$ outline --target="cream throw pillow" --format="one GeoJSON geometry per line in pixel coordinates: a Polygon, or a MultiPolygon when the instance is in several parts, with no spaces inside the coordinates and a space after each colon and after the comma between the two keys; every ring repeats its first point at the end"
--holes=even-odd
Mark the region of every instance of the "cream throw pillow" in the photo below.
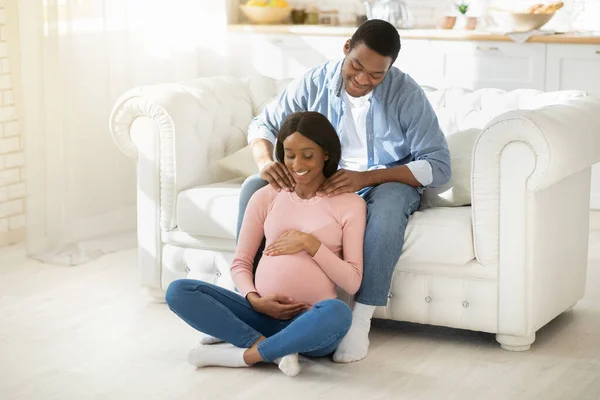
{"type": "Polygon", "coordinates": [[[218,161],[217,160],[217,165],[237,175],[237,176],[246,178],[259,172],[258,168],[253,159],[251,148],[246,146],[236,152],[218,161]]]}
{"type": "Polygon", "coordinates": [[[426,189],[423,194],[421,202],[421,209],[433,207],[449,207],[466,206],[471,204],[471,195],[470,191],[472,154],[475,142],[481,131],[480,129],[467,129],[469,130],[459,131],[447,136],[447,140],[451,159],[451,167],[452,173],[450,181],[446,184],[436,188],[426,189]]]}

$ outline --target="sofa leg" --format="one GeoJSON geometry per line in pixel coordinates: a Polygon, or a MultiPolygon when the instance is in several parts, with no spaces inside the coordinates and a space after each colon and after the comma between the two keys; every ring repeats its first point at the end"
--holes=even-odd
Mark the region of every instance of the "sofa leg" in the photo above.
{"type": "Polygon", "coordinates": [[[161,303],[166,303],[165,295],[165,291],[164,291],[160,289],[150,288],[146,288],[146,292],[148,297],[149,297],[152,302],[161,303]]]}
{"type": "Polygon", "coordinates": [[[525,351],[529,350],[531,345],[535,340],[535,333],[527,336],[519,336],[505,335],[497,334],[496,339],[500,344],[502,349],[509,351],[514,351],[516,352],[521,351],[525,351]]]}

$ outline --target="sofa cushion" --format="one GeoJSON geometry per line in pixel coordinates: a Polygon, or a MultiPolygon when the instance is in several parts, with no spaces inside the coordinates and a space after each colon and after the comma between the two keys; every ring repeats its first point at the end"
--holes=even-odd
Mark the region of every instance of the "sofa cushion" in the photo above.
{"type": "Polygon", "coordinates": [[[475,258],[473,241],[471,207],[438,207],[415,212],[410,218],[405,235],[405,242],[399,264],[406,263],[433,263],[457,265],[464,265],[475,258]]]}
{"type": "Polygon", "coordinates": [[[472,155],[475,142],[482,130],[474,128],[453,133],[447,136],[447,141],[451,159],[451,179],[447,184],[434,188],[426,189],[423,194],[421,204],[421,209],[433,207],[453,207],[471,205],[471,184],[470,186],[471,175],[472,155]]]}
{"type": "Polygon", "coordinates": [[[234,153],[218,161],[217,165],[222,168],[236,175],[236,176],[246,178],[259,172],[256,164],[253,158],[251,146],[245,146],[234,153]]]}
{"type": "Polygon", "coordinates": [[[232,180],[184,190],[178,194],[176,211],[177,219],[177,225],[180,231],[193,235],[231,239],[235,239],[236,235],[239,196],[243,177],[232,180]]]}
{"type": "MultiPolygon", "coordinates": [[[[473,240],[470,207],[439,207],[415,212],[411,217],[406,230],[404,248],[400,262],[417,263],[439,263],[453,265],[464,265],[474,258],[473,240]]],[[[179,194],[177,204],[177,219],[179,230],[189,235],[221,238],[235,240],[237,223],[239,195],[243,179],[238,179],[186,190],[179,194]]]]}

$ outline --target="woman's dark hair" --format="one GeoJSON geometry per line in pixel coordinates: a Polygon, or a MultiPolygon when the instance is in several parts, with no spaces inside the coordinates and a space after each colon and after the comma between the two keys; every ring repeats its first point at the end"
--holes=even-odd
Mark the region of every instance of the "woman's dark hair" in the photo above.
{"type": "Polygon", "coordinates": [[[316,143],[327,152],[328,158],[325,162],[323,169],[324,176],[328,178],[337,171],[341,155],[341,146],[340,141],[335,129],[327,118],[322,113],[307,111],[292,113],[287,117],[277,135],[276,150],[276,157],[279,162],[284,163],[284,150],[283,143],[287,137],[297,132],[316,143]]]}
{"type": "Polygon", "coordinates": [[[368,48],[385,57],[391,57],[393,65],[397,58],[401,47],[400,37],[397,29],[391,23],[377,19],[373,19],[366,21],[359,26],[353,35],[350,40],[350,49],[361,43],[367,46],[368,48]]]}

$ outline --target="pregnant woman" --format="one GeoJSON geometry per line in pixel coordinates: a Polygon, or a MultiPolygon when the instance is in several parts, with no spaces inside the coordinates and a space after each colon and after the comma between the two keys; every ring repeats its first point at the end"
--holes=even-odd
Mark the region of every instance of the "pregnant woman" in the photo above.
{"type": "Polygon", "coordinates": [[[174,281],[167,290],[166,299],[170,309],[189,325],[197,330],[227,343],[207,345],[201,344],[190,352],[187,360],[197,367],[211,366],[246,367],[262,362],[275,362],[286,375],[293,376],[299,374],[298,353],[310,357],[323,357],[333,353],[350,327],[352,318],[350,308],[336,296],[336,285],[350,294],[355,294],[361,284],[363,265],[363,241],[366,219],[366,203],[358,194],[350,193],[329,197],[315,195],[323,182],[337,170],[341,152],[340,142],[335,130],[326,117],[316,112],[298,112],[288,116],[277,136],[276,159],[284,164],[294,183],[294,190],[279,191],[268,184],[253,195],[246,210],[231,271],[238,293],[201,281],[186,279],[174,281]],[[253,275],[253,262],[264,237],[265,250],[253,275]]]}

